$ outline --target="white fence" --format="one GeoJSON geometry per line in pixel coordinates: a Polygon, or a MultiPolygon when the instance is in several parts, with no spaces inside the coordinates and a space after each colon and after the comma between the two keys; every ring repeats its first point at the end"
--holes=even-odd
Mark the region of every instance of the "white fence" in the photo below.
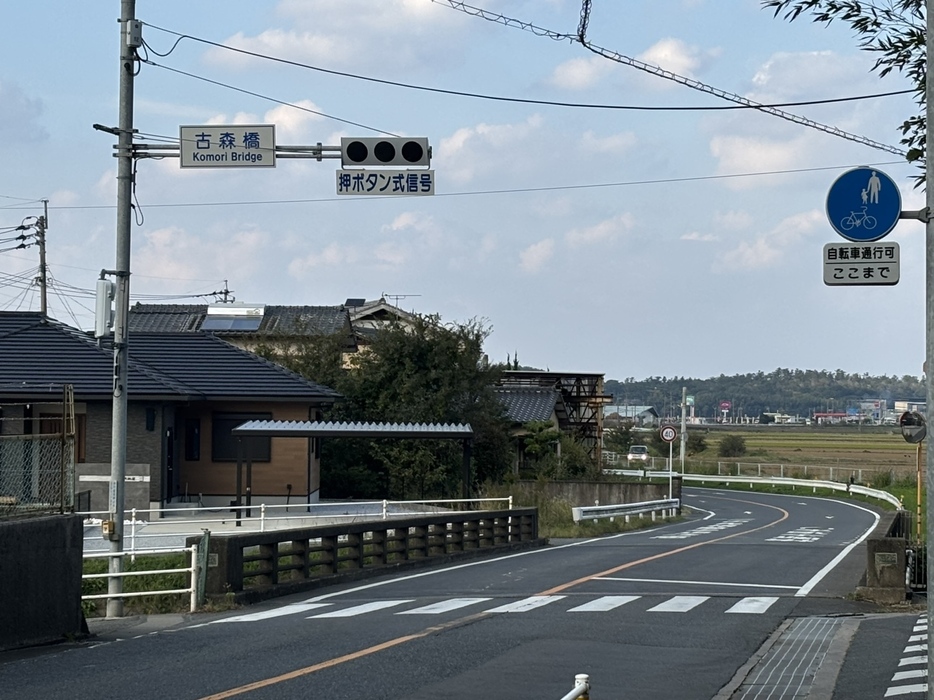
{"type": "MultiPolygon", "coordinates": [[[[177,594],[188,594],[190,598],[190,611],[195,612],[198,606],[198,594],[200,575],[200,567],[198,553],[198,544],[188,547],[169,549],[138,550],[132,555],[163,555],[167,553],[182,552],[190,554],[190,566],[173,569],[168,569],[110,572],[95,574],[83,574],[82,580],[107,579],[115,577],[123,578],[164,574],[187,573],[190,587],[175,589],[164,589],[152,591],[126,592],[115,594],[107,593],[83,595],[82,600],[95,600],[177,594]]],[[[82,555],[84,559],[110,559],[114,557],[130,556],[130,552],[123,552],[109,553],[91,553],[82,555]]]]}
{"type": "MultiPolygon", "coordinates": [[[[124,529],[125,550],[132,555],[142,549],[157,550],[162,547],[177,548],[182,537],[202,534],[203,530],[249,532],[297,528],[313,525],[365,521],[402,516],[433,514],[452,506],[469,505],[474,511],[495,509],[494,504],[505,504],[510,510],[514,506],[512,497],[497,498],[455,499],[418,501],[359,501],[336,503],[264,504],[218,508],[191,506],[148,509],[133,509],[127,513],[124,529]]],[[[89,530],[85,536],[85,551],[107,548],[109,544],[100,537],[100,533],[89,530]]],[[[89,522],[95,524],[109,515],[103,511],[78,512],[89,522]]]]}
{"type": "Polygon", "coordinates": [[[590,680],[588,674],[577,674],[575,677],[575,685],[572,690],[559,700],[588,700],[590,688],[590,680]]]}

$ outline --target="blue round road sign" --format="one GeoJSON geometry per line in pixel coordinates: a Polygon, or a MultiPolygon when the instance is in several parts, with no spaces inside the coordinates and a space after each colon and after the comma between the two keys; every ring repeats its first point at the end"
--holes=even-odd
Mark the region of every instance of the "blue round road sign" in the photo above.
{"type": "Polygon", "coordinates": [[[901,210],[901,195],[895,183],[888,175],[870,167],[860,167],[845,172],[834,181],[827,195],[826,209],[829,223],[842,237],[855,242],[869,242],[879,240],[888,234],[897,224],[901,210]]]}

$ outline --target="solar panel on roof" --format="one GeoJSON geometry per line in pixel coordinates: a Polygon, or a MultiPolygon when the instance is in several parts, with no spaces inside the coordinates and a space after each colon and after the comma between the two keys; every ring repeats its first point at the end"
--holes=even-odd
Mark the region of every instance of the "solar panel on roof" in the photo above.
{"type": "Polygon", "coordinates": [[[218,331],[222,330],[241,331],[253,331],[258,330],[262,321],[262,317],[254,317],[209,315],[204,320],[201,326],[201,330],[218,331]]]}

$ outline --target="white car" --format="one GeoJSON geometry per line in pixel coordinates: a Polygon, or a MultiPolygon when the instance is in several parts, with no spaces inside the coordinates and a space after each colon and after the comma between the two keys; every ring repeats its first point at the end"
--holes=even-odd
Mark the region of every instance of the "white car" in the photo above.
{"type": "Polygon", "coordinates": [[[644,462],[648,460],[648,448],[644,445],[632,445],[627,455],[627,459],[629,462],[636,461],[640,461],[644,462]]]}

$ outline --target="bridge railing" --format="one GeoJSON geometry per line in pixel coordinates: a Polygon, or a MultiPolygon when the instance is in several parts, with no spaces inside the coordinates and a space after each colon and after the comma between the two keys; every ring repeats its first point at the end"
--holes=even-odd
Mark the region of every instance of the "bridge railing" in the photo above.
{"type": "MultiPolygon", "coordinates": [[[[433,515],[318,526],[265,532],[211,533],[205,591],[207,595],[222,596],[232,594],[237,601],[250,602],[310,589],[324,580],[331,582],[340,577],[357,578],[363,573],[448,557],[453,558],[470,555],[474,551],[539,543],[537,508],[518,508],[498,511],[450,512],[433,515]]],[[[197,538],[188,538],[188,545],[196,543],[197,538]]]]}
{"type": "Polygon", "coordinates": [[[590,683],[589,674],[577,674],[575,677],[575,684],[574,688],[559,700],[589,700],[590,683]]]}

